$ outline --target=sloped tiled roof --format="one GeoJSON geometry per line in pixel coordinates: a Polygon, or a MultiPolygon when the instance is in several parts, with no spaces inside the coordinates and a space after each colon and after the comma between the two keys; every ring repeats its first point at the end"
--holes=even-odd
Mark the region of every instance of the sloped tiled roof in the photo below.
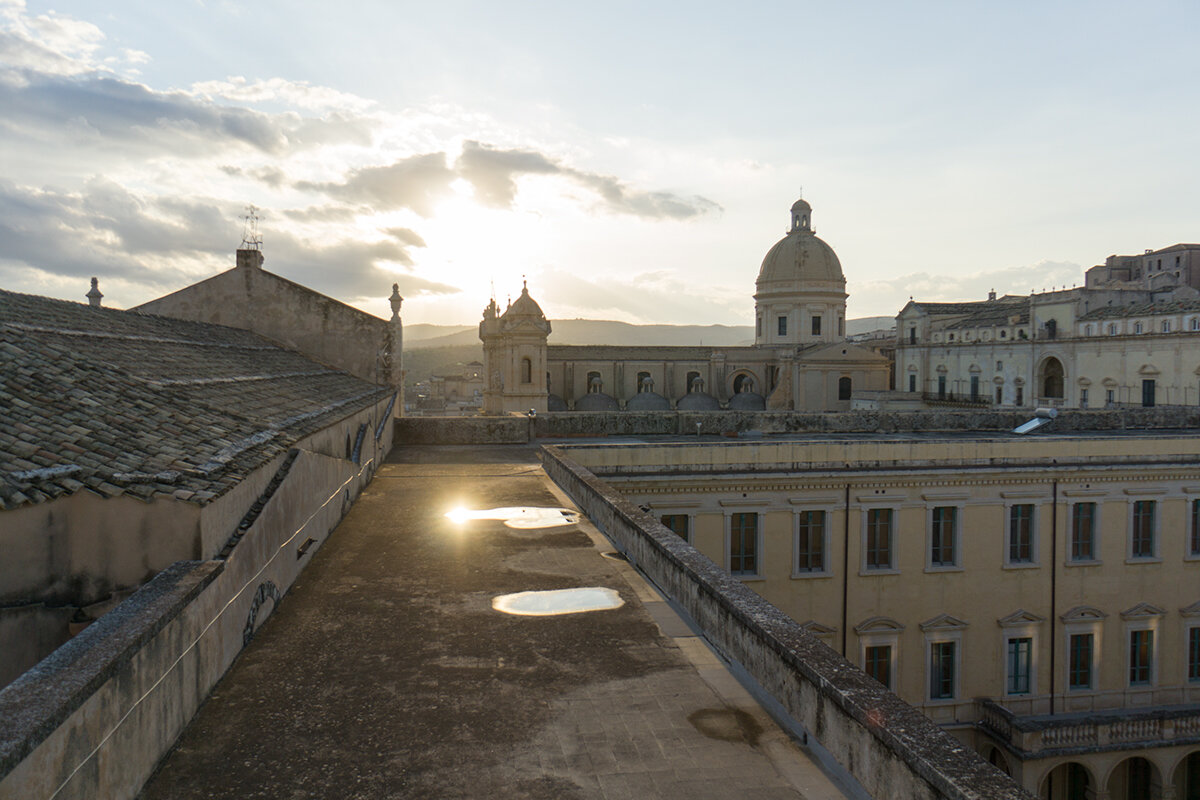
{"type": "Polygon", "coordinates": [[[989,327],[1000,327],[1012,324],[1028,324],[1030,316],[1030,306],[1028,298],[1023,298],[1024,302],[989,302],[981,304],[965,317],[946,326],[951,329],[989,327]]]}
{"type": "Polygon", "coordinates": [[[391,392],[277,346],[252,333],[225,327],[0,291],[0,509],[35,503],[88,488],[108,497],[128,494],[147,500],[161,494],[205,504],[305,436],[384,397],[391,392]]]}
{"type": "Polygon", "coordinates": [[[1200,299],[1168,302],[1147,302],[1127,305],[1113,306],[1106,306],[1091,310],[1077,319],[1081,321],[1160,315],[1200,311],[1200,299]]]}

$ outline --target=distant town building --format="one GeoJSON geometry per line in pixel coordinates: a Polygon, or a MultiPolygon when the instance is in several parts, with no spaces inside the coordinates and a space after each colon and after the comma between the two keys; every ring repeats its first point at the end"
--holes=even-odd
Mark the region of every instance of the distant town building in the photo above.
{"type": "Polygon", "coordinates": [[[645,411],[677,409],[803,410],[826,411],[849,409],[854,391],[888,389],[889,359],[847,340],[845,332],[846,304],[845,279],[837,254],[814,233],[810,204],[801,199],[792,206],[790,230],[766,254],[756,280],[754,345],[742,347],[684,346],[589,346],[547,345],[551,325],[525,286],[518,300],[502,311],[493,299],[486,310],[479,330],[485,353],[484,413],[583,411],[645,411]]]}
{"type": "Polygon", "coordinates": [[[1018,407],[1109,408],[1125,406],[1194,405],[1200,402],[1200,280],[1200,245],[1181,244],[1137,256],[1112,256],[1086,273],[1085,286],[1018,296],[989,297],[987,301],[952,303],[910,301],[897,315],[896,389],[932,402],[1018,407]]]}

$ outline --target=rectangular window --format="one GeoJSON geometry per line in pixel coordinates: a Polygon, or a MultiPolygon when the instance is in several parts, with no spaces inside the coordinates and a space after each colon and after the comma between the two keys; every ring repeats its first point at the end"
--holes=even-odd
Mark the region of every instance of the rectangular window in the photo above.
{"type": "Polygon", "coordinates": [[[914,374],[910,374],[908,377],[908,387],[909,392],[917,392],[917,376],[914,374]]]}
{"type": "Polygon", "coordinates": [[[1135,630],[1130,632],[1129,685],[1147,685],[1151,683],[1152,677],[1153,630],[1135,630]]]}
{"type": "Polygon", "coordinates": [[[668,514],[661,517],[662,524],[685,540],[690,542],[690,533],[689,516],[685,514],[668,514]]]}
{"type": "MultiPolygon", "coordinates": [[[[865,648],[865,658],[864,671],[888,689],[892,689],[891,678],[891,645],[881,645],[879,646],[869,646],[865,648]]],[[[1193,629],[1199,632],[1200,629],[1193,629]]]]}
{"type": "Polygon", "coordinates": [[[1171,324],[1169,320],[1163,320],[1161,323],[1161,328],[1162,332],[1166,333],[1170,332],[1171,328],[1171,324]]]}
{"type": "Polygon", "coordinates": [[[756,337],[762,337],[762,317],[757,317],[756,320],[756,337]]]}
{"type": "Polygon", "coordinates": [[[757,573],[757,530],[758,514],[752,513],[736,513],[731,515],[730,532],[730,572],[735,575],[753,575],[757,573]]]}
{"type": "Polygon", "coordinates": [[[978,375],[972,375],[970,378],[970,396],[972,402],[977,402],[979,399],[980,380],[978,375]]]}
{"type": "Polygon", "coordinates": [[[1080,409],[1088,409],[1088,388],[1080,388],[1080,409]]]}
{"type": "Polygon", "coordinates": [[[866,569],[892,569],[892,523],[893,509],[875,509],[867,510],[866,569]]]}
{"type": "Polygon", "coordinates": [[[1193,499],[1191,505],[1191,520],[1189,542],[1189,555],[1194,556],[1200,556],[1200,499],[1193,499]]]}
{"type": "Polygon", "coordinates": [[[998,405],[1002,404],[1003,392],[1003,387],[997,386],[995,390],[995,404],[998,405]]]}
{"type": "Polygon", "coordinates": [[[1112,406],[1115,402],[1115,390],[1111,389],[1106,389],[1105,396],[1106,406],[1112,406]]]}
{"type": "Polygon", "coordinates": [[[909,344],[917,344],[917,332],[915,327],[910,327],[909,332],[909,344]]]}
{"type": "Polygon", "coordinates": [[[955,642],[933,642],[930,647],[930,698],[935,700],[940,699],[949,699],[954,698],[955,642]]]}
{"type": "Polygon", "coordinates": [[[1019,406],[1023,406],[1023,387],[1016,387],[1016,392],[1015,405],[1019,406]]]}
{"type": "Polygon", "coordinates": [[[1027,637],[1008,639],[1007,644],[1007,693],[1011,695],[1022,694],[1029,694],[1031,690],[1032,648],[1032,638],[1027,637]]]}
{"type": "Polygon", "coordinates": [[[1095,543],[1096,502],[1081,502],[1073,505],[1071,515],[1070,561],[1090,561],[1096,559],[1095,543]]]}
{"type": "Polygon", "coordinates": [[[812,335],[816,336],[821,334],[821,328],[822,318],[818,315],[814,315],[811,319],[811,329],[812,335]]]}
{"type": "Polygon", "coordinates": [[[778,332],[778,336],[787,336],[787,316],[779,316],[777,320],[778,332]]]}
{"type": "Polygon", "coordinates": [[[1142,382],[1142,407],[1155,407],[1156,383],[1154,379],[1144,379],[1142,382]]]}
{"type": "Polygon", "coordinates": [[[817,510],[809,510],[798,513],[797,554],[796,572],[823,572],[825,568],[824,561],[825,511],[817,510]]]}
{"type": "Polygon", "coordinates": [[[1033,534],[1033,518],[1034,506],[1030,504],[1018,504],[1010,507],[1009,522],[1008,563],[1034,563],[1033,534]]]}
{"type": "Polygon", "coordinates": [[[1134,501],[1133,510],[1130,554],[1132,558],[1153,558],[1155,554],[1155,524],[1156,501],[1150,500],[1134,501]]]}
{"type": "Polygon", "coordinates": [[[931,515],[930,551],[930,566],[955,566],[957,562],[956,544],[957,532],[957,507],[933,507],[931,515]]]}
{"type": "Polygon", "coordinates": [[[1091,689],[1093,684],[1092,673],[1094,638],[1094,634],[1087,633],[1070,635],[1069,643],[1068,684],[1070,689],[1080,690],[1091,689]]]}
{"type": "Polygon", "coordinates": [[[942,375],[938,375],[938,399],[945,399],[946,395],[946,376],[942,375]]]}
{"type": "Polygon", "coordinates": [[[1200,627],[1193,627],[1188,629],[1188,660],[1187,675],[1189,681],[1200,681],[1200,627]]]}

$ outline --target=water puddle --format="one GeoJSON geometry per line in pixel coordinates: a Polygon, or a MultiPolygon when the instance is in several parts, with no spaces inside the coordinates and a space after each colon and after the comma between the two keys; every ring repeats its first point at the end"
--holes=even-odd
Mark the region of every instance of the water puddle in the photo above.
{"type": "Polygon", "coordinates": [[[456,508],[444,514],[448,519],[459,524],[472,520],[502,520],[507,527],[518,529],[534,529],[577,524],[579,517],[578,512],[563,508],[519,507],[503,507],[493,509],[475,510],[456,508]]]}
{"type": "Polygon", "coordinates": [[[625,603],[615,590],[601,587],[583,587],[578,588],[542,591],[529,591],[494,597],[492,605],[495,610],[516,615],[540,616],[559,615],[620,608],[625,603]]]}

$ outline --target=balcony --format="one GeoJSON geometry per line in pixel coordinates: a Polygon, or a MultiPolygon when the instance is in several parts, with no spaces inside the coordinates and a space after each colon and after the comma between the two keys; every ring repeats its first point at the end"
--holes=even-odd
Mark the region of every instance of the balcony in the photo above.
{"type": "Polygon", "coordinates": [[[1200,743],[1200,708],[1195,705],[1166,705],[1140,709],[1120,708],[1091,712],[1018,716],[994,701],[985,699],[978,702],[980,716],[977,725],[1018,752],[1022,759],[1039,758],[1089,752],[1200,743]]]}

